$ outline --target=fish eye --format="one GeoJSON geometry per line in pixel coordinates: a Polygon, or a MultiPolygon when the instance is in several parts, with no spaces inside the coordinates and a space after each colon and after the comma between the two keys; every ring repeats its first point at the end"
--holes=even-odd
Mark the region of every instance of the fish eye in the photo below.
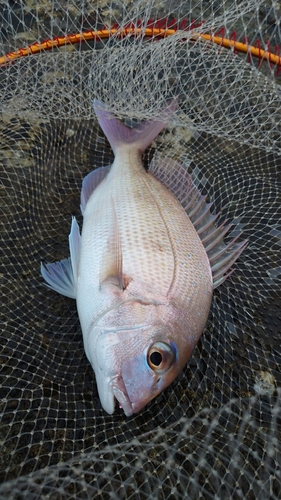
{"type": "Polygon", "coordinates": [[[175,359],[175,354],[171,346],[165,343],[161,342],[156,342],[148,349],[147,360],[148,364],[151,369],[155,372],[164,372],[168,370],[171,366],[175,359]]]}

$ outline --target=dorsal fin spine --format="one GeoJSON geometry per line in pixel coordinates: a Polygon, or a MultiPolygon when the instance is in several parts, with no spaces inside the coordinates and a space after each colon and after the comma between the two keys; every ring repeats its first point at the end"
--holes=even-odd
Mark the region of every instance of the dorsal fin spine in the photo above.
{"type": "Polygon", "coordinates": [[[219,225],[215,224],[222,213],[213,214],[209,211],[213,203],[206,203],[206,196],[202,196],[198,188],[194,185],[191,177],[186,168],[174,160],[167,158],[163,158],[157,152],[151,163],[149,170],[152,173],[172,191],[182,205],[187,215],[190,219],[206,251],[211,266],[213,277],[213,288],[217,287],[225,281],[233,271],[229,269],[237,259],[248,244],[247,240],[240,242],[236,242],[240,235],[235,237],[225,245],[224,238],[233,225],[224,221],[219,225]]]}

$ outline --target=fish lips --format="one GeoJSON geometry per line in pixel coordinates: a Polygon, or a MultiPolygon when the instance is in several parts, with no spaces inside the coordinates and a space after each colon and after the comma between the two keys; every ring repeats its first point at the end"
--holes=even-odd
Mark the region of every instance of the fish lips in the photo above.
{"type": "Polygon", "coordinates": [[[123,380],[121,376],[119,375],[111,379],[110,378],[104,379],[102,376],[99,380],[99,373],[96,373],[96,378],[100,400],[103,408],[108,414],[113,414],[115,407],[115,399],[119,404],[120,408],[122,408],[126,416],[128,417],[132,415],[140,409],[144,405],[139,405],[138,404],[139,408],[135,408],[135,404],[131,402],[128,394],[123,380]]]}
{"type": "Polygon", "coordinates": [[[110,384],[112,389],[113,395],[118,402],[127,417],[131,416],[139,411],[146,405],[148,401],[142,402],[144,401],[134,402],[130,401],[129,395],[128,395],[126,387],[122,378],[118,376],[118,378],[113,380],[110,384]]]}
{"type": "Polygon", "coordinates": [[[138,410],[134,409],[132,404],[130,400],[124,383],[122,378],[118,377],[111,381],[110,385],[111,385],[113,395],[116,399],[127,417],[130,416],[138,410]]]}
{"type": "Polygon", "coordinates": [[[126,416],[130,416],[139,411],[149,403],[160,391],[165,385],[162,377],[158,376],[146,365],[144,353],[134,356],[123,361],[122,365],[121,372],[118,376],[111,380],[111,386],[113,394],[123,409],[126,416]]]}

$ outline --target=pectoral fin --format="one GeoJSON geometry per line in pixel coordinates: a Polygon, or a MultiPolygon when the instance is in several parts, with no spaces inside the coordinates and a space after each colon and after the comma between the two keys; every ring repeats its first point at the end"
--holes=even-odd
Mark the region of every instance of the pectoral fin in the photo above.
{"type": "Polygon", "coordinates": [[[100,286],[103,290],[107,285],[112,285],[121,290],[124,290],[122,272],[122,254],[121,241],[116,211],[114,205],[113,199],[111,198],[110,208],[111,212],[109,219],[110,220],[108,236],[106,242],[101,264],[100,279],[100,286]]]}
{"type": "Polygon", "coordinates": [[[81,237],[79,227],[77,221],[75,217],[72,217],[71,231],[69,235],[69,243],[70,253],[71,265],[72,267],[75,287],[78,279],[78,267],[80,258],[81,246],[81,237]]]}

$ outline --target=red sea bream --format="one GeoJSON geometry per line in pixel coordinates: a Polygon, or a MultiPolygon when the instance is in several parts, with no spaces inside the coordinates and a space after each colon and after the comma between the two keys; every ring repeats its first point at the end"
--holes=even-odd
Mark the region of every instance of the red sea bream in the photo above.
{"type": "Polygon", "coordinates": [[[99,101],[95,101],[94,108],[100,124],[116,156],[112,165],[94,170],[82,181],[81,208],[83,215],[82,235],[74,217],[69,238],[70,259],[41,266],[42,275],[50,287],[60,293],[76,299],[86,354],[94,370],[101,403],[105,411],[113,413],[116,399],[128,417],[139,411],[174,380],[187,362],[205,327],[210,309],[213,289],[224,281],[230,273],[229,270],[248,242],[237,243],[236,238],[227,245],[222,241],[230,226],[216,226],[216,217],[210,213],[210,206],[194,185],[186,169],[176,161],[155,155],[147,172],[142,165],[142,154],[167,123],[177,108],[176,100],[168,102],[158,117],[153,121],[144,122],[132,129],[125,126],[99,101]]]}

